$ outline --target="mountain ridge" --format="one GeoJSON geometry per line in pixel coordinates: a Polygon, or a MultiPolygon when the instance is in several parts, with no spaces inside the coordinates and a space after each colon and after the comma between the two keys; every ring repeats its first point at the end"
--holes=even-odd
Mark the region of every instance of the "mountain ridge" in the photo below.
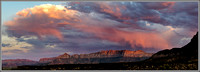
{"type": "Polygon", "coordinates": [[[180,48],[175,48],[163,50],[158,52],[153,55],[151,55],[153,56],[149,58],[152,59],[153,59],[165,57],[175,57],[173,56],[179,57],[177,56],[191,58],[196,58],[197,60],[198,56],[198,31],[193,37],[189,43],[184,46],[180,48]]]}
{"type": "MultiPolygon", "coordinates": [[[[66,53],[63,54],[56,57],[46,58],[42,58],[38,61],[41,63],[45,63],[52,62],[57,59],[57,61],[63,61],[67,59],[71,60],[70,59],[75,61],[75,60],[78,62],[67,62],[71,64],[72,63],[80,63],[77,61],[81,61],[81,59],[86,59],[90,60],[88,59],[94,59],[95,61],[95,57],[98,61],[100,58],[110,58],[121,57],[123,60],[123,57],[128,57],[126,58],[130,57],[136,57],[134,58],[138,57],[136,58],[142,57],[140,58],[145,57],[150,57],[150,56],[154,54],[152,53],[147,53],[143,51],[139,50],[138,51],[122,50],[105,50],[97,52],[86,54],[81,54],[77,55],[79,54],[70,55],[66,53]]],[[[90,63],[90,62],[91,61],[87,62],[90,63]]],[[[61,63],[62,62],[58,63],[61,64],[61,63]]],[[[50,64],[55,64],[53,63],[52,63],[50,64]]],[[[124,59],[126,60],[128,59],[124,59]]]]}
{"type": "Polygon", "coordinates": [[[15,67],[25,65],[34,65],[40,63],[37,61],[35,61],[27,59],[5,59],[7,60],[2,60],[2,67],[12,68],[15,67]]]}
{"type": "Polygon", "coordinates": [[[153,53],[147,53],[141,50],[134,51],[128,50],[101,50],[103,51],[93,52],[95,53],[83,54],[76,54],[70,55],[67,53],[62,54],[55,57],[44,58],[40,58],[40,60],[39,61],[35,61],[27,59],[10,59],[2,60],[3,66],[4,67],[15,67],[25,65],[32,65],[39,64],[37,65],[46,64],[52,64],[50,65],[55,64],[79,64],[96,63],[100,63],[105,62],[107,63],[112,62],[110,63],[115,62],[123,62],[138,61],[146,59],[153,55],[153,53]],[[129,58],[133,58],[134,59],[129,59],[129,58]],[[31,63],[28,63],[29,62],[31,63]]]}

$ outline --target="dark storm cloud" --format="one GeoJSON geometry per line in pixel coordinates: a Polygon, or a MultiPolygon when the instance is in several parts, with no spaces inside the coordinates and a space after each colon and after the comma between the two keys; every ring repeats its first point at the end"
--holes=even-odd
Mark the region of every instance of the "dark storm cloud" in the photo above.
{"type": "Polygon", "coordinates": [[[71,29],[69,30],[62,30],[63,34],[64,32],[63,37],[66,38],[70,38],[68,39],[75,38],[82,38],[87,39],[85,38],[89,39],[98,38],[96,37],[92,34],[85,32],[81,32],[83,31],[75,29],[71,29]]]}
{"type": "Polygon", "coordinates": [[[198,3],[196,2],[185,2],[181,3],[177,2],[174,7],[174,11],[178,13],[179,12],[185,12],[189,14],[190,15],[197,16],[198,14],[198,3]],[[184,4],[184,5],[181,4],[185,3],[184,4]]]}
{"type": "Polygon", "coordinates": [[[79,2],[81,3],[76,2],[72,2],[68,4],[72,6],[71,9],[79,10],[79,11],[88,13],[95,12],[102,14],[105,14],[105,17],[108,18],[122,22],[126,21],[127,20],[132,20],[134,22],[138,21],[136,20],[148,19],[148,18],[150,19],[151,17],[155,19],[156,18],[158,18],[155,16],[159,16],[159,13],[154,10],[148,9],[148,10],[144,7],[142,3],[138,3],[126,2],[114,2],[110,3],[96,2],[79,2]]]}
{"type": "Polygon", "coordinates": [[[133,24],[133,28],[134,27],[138,29],[142,29],[141,27],[137,25],[137,21],[141,20],[150,21],[148,22],[158,23],[167,26],[169,25],[175,27],[182,27],[194,29],[198,24],[198,3],[196,2],[110,2],[106,3],[100,2],[71,2],[67,4],[72,6],[71,9],[74,9],[82,12],[89,13],[94,12],[102,14],[104,14],[104,17],[107,18],[121,22],[125,24],[133,24]]]}
{"type": "MultiPolygon", "coordinates": [[[[25,42],[29,44],[33,45],[34,48],[45,48],[45,42],[38,39],[29,39],[25,40],[25,39],[21,37],[16,39],[18,42],[25,42]]],[[[29,47],[22,47],[25,48],[31,48],[29,47]]]]}
{"type": "Polygon", "coordinates": [[[127,24],[132,24],[128,26],[130,26],[138,29],[141,29],[141,27],[139,27],[136,25],[135,25],[138,20],[145,20],[154,21],[156,22],[159,17],[159,13],[154,10],[146,10],[146,8],[145,8],[139,3],[123,2],[125,3],[117,2],[110,3],[96,2],[72,2],[68,4],[72,6],[71,9],[79,10],[81,12],[89,13],[94,12],[102,14],[104,14],[104,17],[110,19],[115,20],[122,23],[127,24]]]}
{"type": "Polygon", "coordinates": [[[105,40],[91,39],[86,39],[82,38],[84,39],[68,39],[68,41],[64,43],[60,43],[56,46],[58,47],[66,50],[67,51],[72,52],[72,54],[77,54],[90,53],[99,51],[104,50],[121,50],[128,49],[132,49],[131,46],[122,46],[116,43],[110,42],[105,40]]]}
{"type": "Polygon", "coordinates": [[[2,47],[11,47],[11,44],[8,44],[2,43],[2,47]]]}
{"type": "MultiPolygon", "coordinates": [[[[146,6],[146,8],[148,8],[152,6],[153,6],[152,8],[153,10],[154,6],[160,7],[164,6],[163,9],[156,9],[154,10],[158,10],[160,14],[160,20],[157,22],[155,23],[159,23],[164,25],[167,26],[169,25],[170,26],[183,28],[196,29],[197,29],[198,17],[198,3],[196,2],[172,2],[165,5],[161,5],[159,6],[156,6],[160,4],[150,3],[150,6],[146,6]]],[[[146,5],[145,3],[144,6],[146,5]]]]}
{"type": "MultiPolygon", "coordinates": [[[[63,31],[63,33],[64,41],[61,41],[55,38],[56,37],[47,36],[46,39],[42,40],[36,39],[24,39],[24,37],[19,38],[15,39],[20,42],[25,42],[32,45],[34,47],[20,47],[22,48],[26,48],[26,49],[30,48],[32,49],[28,51],[31,52],[38,52],[47,51],[52,52],[50,51],[60,52],[61,49],[63,51],[61,52],[66,52],[70,51],[70,52],[72,51],[76,53],[78,53],[75,51],[79,50],[83,50],[88,52],[91,52],[87,50],[88,49],[94,50],[92,52],[93,52],[98,49],[103,49],[100,47],[108,48],[106,47],[112,48],[108,46],[110,45],[108,44],[113,44],[108,42],[106,43],[102,43],[100,39],[91,34],[90,34],[83,32],[82,32],[75,30],[72,29],[72,30],[63,31]],[[55,45],[55,47],[51,48],[48,47],[48,45],[50,46],[55,45]]],[[[120,45],[113,45],[114,48],[114,46],[116,47],[120,45]]]]}
{"type": "Polygon", "coordinates": [[[23,53],[23,51],[22,50],[14,49],[12,50],[6,51],[2,51],[2,53],[9,53],[7,52],[12,53],[23,53]]]}

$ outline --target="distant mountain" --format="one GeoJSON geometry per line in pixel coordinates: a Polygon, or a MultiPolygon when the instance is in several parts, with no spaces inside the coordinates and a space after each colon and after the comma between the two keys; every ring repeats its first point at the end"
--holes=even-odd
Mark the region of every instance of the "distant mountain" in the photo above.
{"type": "Polygon", "coordinates": [[[34,65],[39,63],[36,61],[25,59],[8,59],[6,60],[2,60],[2,67],[5,68],[11,68],[24,65],[34,65]]]}
{"type": "Polygon", "coordinates": [[[52,65],[53,64],[88,64],[101,63],[105,63],[122,62],[133,62],[143,60],[148,58],[154,54],[150,53],[147,53],[141,50],[136,51],[124,50],[108,50],[106,51],[102,51],[94,53],[87,54],[83,54],[77,55],[79,54],[70,55],[66,53],[62,54],[64,55],[59,55],[58,57],[46,58],[42,58],[38,61],[41,63],[48,63],[52,65]]]}
{"type": "Polygon", "coordinates": [[[104,50],[106,51],[102,51],[88,54],[83,54],[77,55],[79,54],[70,55],[66,53],[63,54],[56,57],[46,58],[42,58],[38,61],[34,61],[26,59],[12,59],[4,60],[2,61],[3,65],[2,63],[3,68],[14,68],[18,66],[29,65],[36,65],[40,66],[47,65],[64,64],[91,64],[104,63],[108,63],[125,62],[131,62],[140,61],[148,58],[152,56],[154,54],[152,53],[147,53],[141,50],[134,51],[126,50],[104,50]]]}

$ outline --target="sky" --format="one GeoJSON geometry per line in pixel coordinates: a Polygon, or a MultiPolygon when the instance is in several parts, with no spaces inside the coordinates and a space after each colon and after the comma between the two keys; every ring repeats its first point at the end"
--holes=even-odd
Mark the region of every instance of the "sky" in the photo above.
{"type": "Polygon", "coordinates": [[[64,53],[73,54],[86,54],[100,51],[105,50],[142,50],[146,52],[153,53],[157,52],[161,50],[175,48],[179,48],[185,45],[190,42],[191,38],[195,35],[198,30],[198,2],[111,2],[107,1],[105,2],[2,2],[2,59],[25,59],[38,60],[45,57],[54,57],[60,55],[64,53]]]}

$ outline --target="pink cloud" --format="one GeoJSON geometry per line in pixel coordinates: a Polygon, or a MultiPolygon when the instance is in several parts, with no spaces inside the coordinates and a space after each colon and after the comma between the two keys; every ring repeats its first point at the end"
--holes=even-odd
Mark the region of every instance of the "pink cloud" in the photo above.
{"type": "Polygon", "coordinates": [[[78,25],[74,25],[74,27],[75,27],[82,30],[82,31],[91,33],[98,37],[102,39],[111,41],[116,42],[121,44],[128,43],[130,44],[132,48],[135,48],[135,46],[141,46],[143,48],[158,48],[165,49],[170,47],[169,43],[160,35],[156,33],[150,32],[133,31],[132,32],[120,30],[118,29],[107,27],[98,27],[94,26],[78,25]]]}
{"type": "Polygon", "coordinates": [[[69,10],[63,7],[63,6],[47,4],[43,4],[45,5],[36,6],[32,8],[28,8],[18,12],[17,14],[16,12],[16,18],[15,16],[14,20],[6,22],[5,25],[8,29],[9,30],[13,31],[19,34],[23,34],[30,33],[40,38],[41,39],[46,36],[49,35],[55,36],[56,37],[60,40],[63,40],[63,38],[62,34],[59,29],[58,26],[64,24],[68,24],[65,21],[67,20],[72,22],[74,21],[78,21],[75,15],[76,13],[77,12],[73,10],[69,10]],[[66,23],[63,23],[64,22],[66,23]]]}

